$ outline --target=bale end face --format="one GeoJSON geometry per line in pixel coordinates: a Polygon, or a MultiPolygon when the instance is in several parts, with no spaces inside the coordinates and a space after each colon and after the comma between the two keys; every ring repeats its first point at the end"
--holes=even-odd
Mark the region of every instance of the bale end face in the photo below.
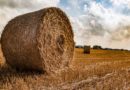
{"type": "Polygon", "coordinates": [[[90,51],[91,47],[89,46],[84,46],[84,54],[90,54],[90,51]]]}
{"type": "Polygon", "coordinates": [[[65,13],[58,8],[53,7],[51,8],[47,8],[34,12],[19,16],[11,20],[6,26],[2,34],[1,40],[2,48],[4,55],[8,64],[15,68],[34,70],[38,70],[48,72],[46,73],[55,72],[68,66],[71,61],[73,57],[74,45],[73,34],[71,25],[69,20],[65,13]]]}

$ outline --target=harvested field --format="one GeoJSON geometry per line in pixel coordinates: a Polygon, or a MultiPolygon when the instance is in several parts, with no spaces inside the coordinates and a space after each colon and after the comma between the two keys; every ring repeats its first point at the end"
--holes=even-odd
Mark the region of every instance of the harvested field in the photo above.
{"type": "MultiPolygon", "coordinates": [[[[2,64],[1,68],[0,69],[0,89],[9,90],[55,90],[101,90],[129,90],[130,88],[130,52],[126,51],[106,50],[95,50],[91,49],[91,54],[88,55],[84,54],[83,53],[83,49],[76,48],[75,50],[75,54],[74,59],[71,63],[71,68],[67,68],[55,74],[51,75],[42,74],[34,72],[18,72],[12,69],[5,64],[2,64]]],[[[1,55],[1,57],[2,59],[3,57],[1,55]]],[[[2,55],[2,52],[0,54],[2,55]]],[[[3,59],[0,60],[3,61],[3,59]]]]}

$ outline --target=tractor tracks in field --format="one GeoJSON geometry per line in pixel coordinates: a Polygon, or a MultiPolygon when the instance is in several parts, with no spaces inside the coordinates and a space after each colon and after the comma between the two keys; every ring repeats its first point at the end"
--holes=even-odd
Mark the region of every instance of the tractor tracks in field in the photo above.
{"type": "Polygon", "coordinates": [[[101,90],[128,90],[130,87],[130,83],[129,83],[130,81],[128,79],[130,76],[127,70],[122,70],[124,69],[120,70],[119,72],[114,72],[108,73],[101,77],[96,76],[96,75],[92,77],[88,77],[88,78],[84,80],[74,81],[70,83],[63,83],[59,85],[58,86],[57,90],[87,90],[85,89],[90,90],[98,90],[96,89],[101,90]]]}

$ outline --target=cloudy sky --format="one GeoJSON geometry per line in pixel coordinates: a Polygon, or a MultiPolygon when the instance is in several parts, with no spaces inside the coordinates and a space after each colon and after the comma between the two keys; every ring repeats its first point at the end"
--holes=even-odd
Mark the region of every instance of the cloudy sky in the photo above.
{"type": "Polygon", "coordinates": [[[54,6],[59,7],[66,12],[71,22],[73,29],[75,37],[76,38],[74,38],[77,45],[86,45],[84,44],[91,45],[100,45],[104,47],[130,49],[130,0],[0,0],[0,31],[1,33],[4,27],[10,19],[11,19],[18,15],[29,12],[41,9],[47,7],[54,6]]]}

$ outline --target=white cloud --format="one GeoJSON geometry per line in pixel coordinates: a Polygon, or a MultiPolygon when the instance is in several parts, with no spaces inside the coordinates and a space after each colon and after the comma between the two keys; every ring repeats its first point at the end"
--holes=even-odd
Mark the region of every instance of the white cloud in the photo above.
{"type": "Polygon", "coordinates": [[[57,6],[59,2],[59,0],[0,0],[0,21],[1,19],[0,26],[0,33],[1,33],[4,27],[8,21],[18,15],[29,12],[33,11],[47,7],[53,6],[57,6]]]}
{"type": "Polygon", "coordinates": [[[130,4],[130,0],[109,0],[112,1],[113,4],[116,5],[126,4],[126,5],[130,4]]]}
{"type": "MultiPolygon", "coordinates": [[[[77,44],[82,44],[80,45],[88,44],[93,45],[97,44],[101,45],[105,47],[121,48],[125,48],[130,49],[129,44],[130,46],[130,27],[129,29],[130,23],[130,0],[110,0],[112,3],[111,7],[105,7],[102,3],[98,3],[94,0],[67,0],[68,5],[60,5],[65,12],[66,10],[67,15],[69,15],[73,28],[75,36],[75,40],[77,44]]],[[[0,26],[0,31],[4,30],[3,29],[3,28],[10,19],[18,15],[28,12],[51,6],[56,6],[59,4],[60,0],[15,0],[0,0],[0,21],[1,19],[0,26]]]]}
{"type": "MultiPolygon", "coordinates": [[[[73,28],[75,32],[75,40],[77,43],[78,44],[82,45],[87,44],[94,45],[96,44],[101,45],[105,47],[120,48],[125,48],[130,49],[129,44],[130,46],[130,43],[127,41],[130,41],[130,29],[127,27],[130,26],[130,16],[121,12],[120,12],[116,9],[120,8],[117,5],[114,4],[117,2],[113,2],[113,6],[111,8],[107,8],[102,5],[101,3],[96,3],[94,0],[92,3],[91,1],[89,8],[88,6],[87,11],[86,13],[74,18],[73,19],[73,28]],[[118,43],[121,43],[119,46],[118,43]]],[[[126,2],[120,1],[120,5],[126,4],[126,2]]],[[[121,8],[119,9],[123,11],[124,9],[125,8],[121,8]]]]}
{"type": "Polygon", "coordinates": [[[87,10],[87,5],[85,3],[84,8],[84,12],[88,11],[87,10]]]}
{"type": "Polygon", "coordinates": [[[6,7],[7,5],[7,7],[16,8],[28,8],[26,9],[32,8],[30,9],[34,8],[32,9],[36,8],[34,9],[38,8],[52,6],[57,6],[57,5],[59,2],[59,0],[0,0],[0,6],[6,7]]]}

